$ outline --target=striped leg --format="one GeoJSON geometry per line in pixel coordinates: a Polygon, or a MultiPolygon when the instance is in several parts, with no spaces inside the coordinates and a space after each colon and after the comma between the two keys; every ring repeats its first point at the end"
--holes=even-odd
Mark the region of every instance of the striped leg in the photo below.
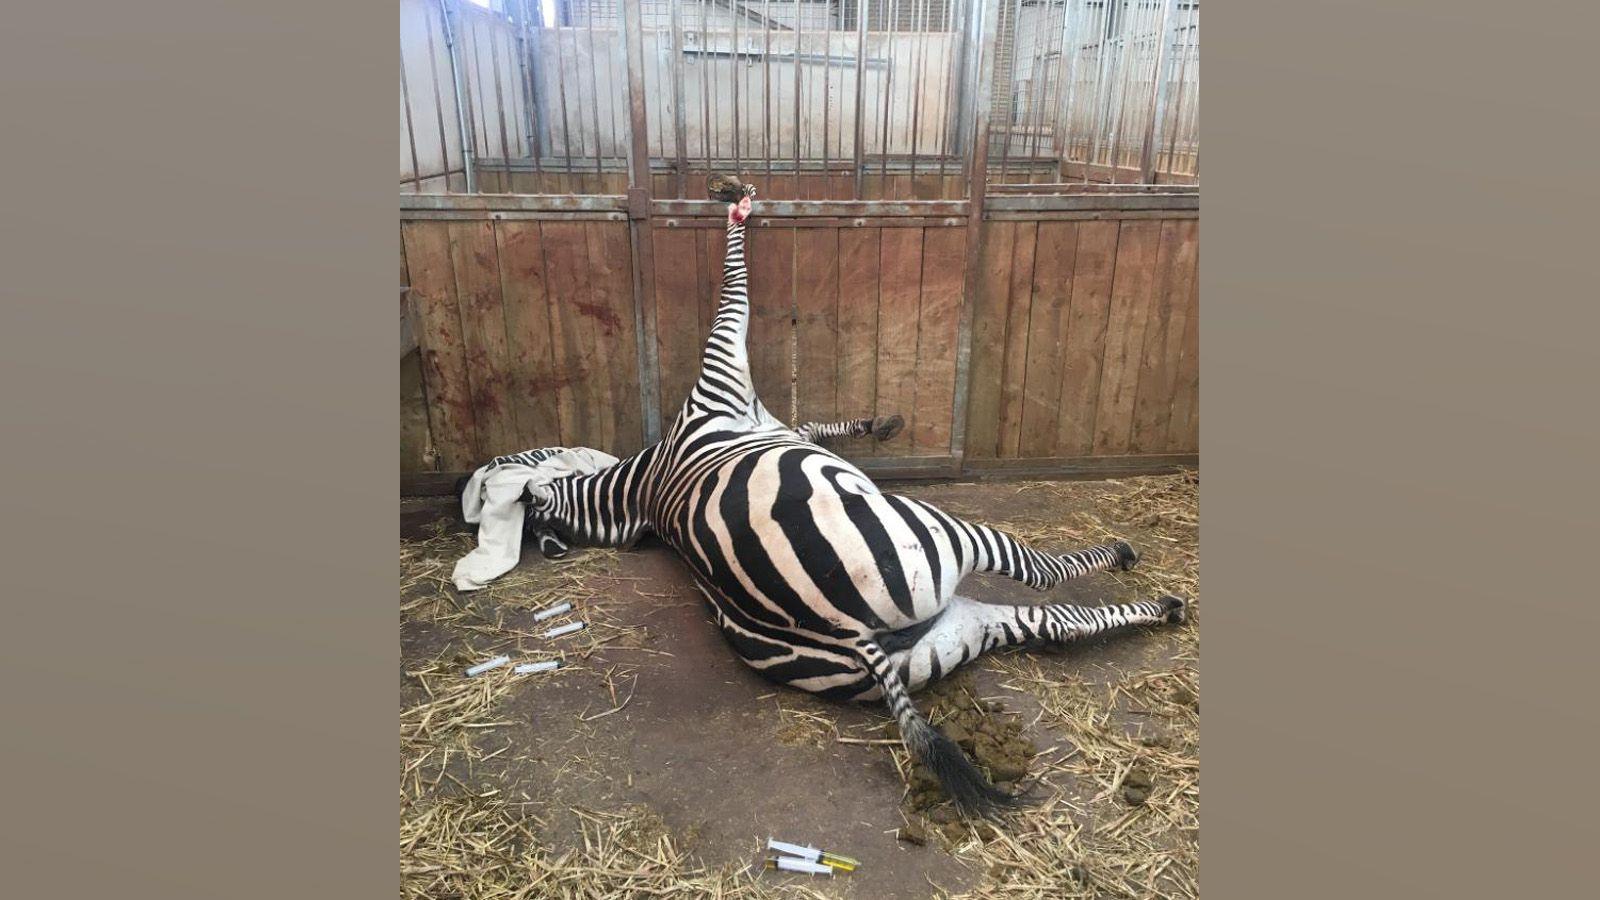
{"type": "Polygon", "coordinates": [[[721,409],[736,414],[747,412],[755,405],[756,399],[749,368],[747,345],[749,318],[748,274],[745,257],[745,222],[750,213],[754,188],[747,188],[747,196],[729,207],[724,268],[719,309],[703,352],[701,374],[690,395],[689,404],[721,409]]]}
{"type": "Polygon", "coordinates": [[[896,415],[889,417],[883,416],[826,423],[809,422],[795,429],[800,438],[809,442],[819,444],[825,440],[837,438],[857,438],[872,434],[881,442],[891,439],[904,428],[904,420],[902,416],[896,415]]]}
{"type": "Polygon", "coordinates": [[[1138,554],[1128,542],[1120,541],[1056,555],[1038,551],[991,527],[958,519],[924,502],[897,497],[916,506],[934,523],[942,525],[971,572],[991,572],[1005,575],[1038,590],[1046,590],[1062,582],[1095,572],[1131,569],[1138,561],[1138,554]]]}
{"type": "MultiPolygon", "coordinates": [[[[1169,596],[1150,601],[1094,607],[1059,604],[1020,606],[986,604],[957,595],[927,630],[905,649],[897,648],[891,657],[901,681],[911,690],[917,690],[946,673],[993,648],[1039,641],[1059,643],[1090,637],[1117,627],[1184,622],[1186,607],[1180,598],[1169,596]]],[[[895,646],[893,634],[879,639],[885,646],[895,646]]]]}

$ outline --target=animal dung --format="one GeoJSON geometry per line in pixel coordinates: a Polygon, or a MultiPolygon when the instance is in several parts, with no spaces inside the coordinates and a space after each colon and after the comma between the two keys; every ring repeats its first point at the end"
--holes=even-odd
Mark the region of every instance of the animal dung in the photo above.
{"type": "Polygon", "coordinates": [[[468,668],[465,673],[467,677],[473,677],[503,665],[510,661],[510,657],[505,655],[501,655],[468,668]]]}
{"type": "Polygon", "coordinates": [[[536,621],[541,621],[569,611],[573,608],[571,602],[563,602],[547,608],[534,614],[533,619],[536,621]]]}
{"type": "Polygon", "coordinates": [[[793,857],[781,856],[779,857],[768,857],[765,861],[765,868],[769,870],[778,870],[834,876],[834,869],[830,866],[793,857]]]}
{"type": "Polygon", "coordinates": [[[549,639],[556,638],[582,630],[586,627],[587,622],[579,621],[553,628],[543,633],[542,637],[549,639]]]}
{"type": "Polygon", "coordinates": [[[543,661],[518,665],[513,670],[514,674],[523,675],[553,670],[561,665],[561,660],[546,660],[543,661]]]}

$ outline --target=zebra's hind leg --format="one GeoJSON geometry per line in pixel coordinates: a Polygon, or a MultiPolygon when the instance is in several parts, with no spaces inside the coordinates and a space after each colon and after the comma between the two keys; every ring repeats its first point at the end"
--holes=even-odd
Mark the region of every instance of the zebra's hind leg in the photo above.
{"type": "Polygon", "coordinates": [[[931,725],[915,707],[891,657],[876,642],[868,640],[857,645],[859,655],[876,683],[899,728],[902,740],[912,757],[934,775],[944,792],[965,815],[989,815],[1003,808],[1017,804],[1019,798],[995,788],[954,741],[931,725]]]}
{"type": "Polygon", "coordinates": [[[1184,622],[1187,607],[1182,599],[1168,595],[1155,600],[1095,607],[1060,604],[1021,606],[982,603],[957,594],[927,629],[902,646],[895,633],[879,636],[880,644],[888,649],[899,679],[911,690],[917,690],[946,673],[992,649],[1038,641],[1062,643],[1088,637],[1119,627],[1184,622]]]}
{"type": "Polygon", "coordinates": [[[1051,554],[1031,548],[1009,535],[989,526],[968,522],[950,515],[925,502],[897,497],[918,507],[935,523],[944,527],[962,554],[970,571],[1002,574],[1038,590],[1046,590],[1062,582],[1095,572],[1132,569],[1140,556],[1129,543],[1121,540],[1061,554],[1051,554]]]}
{"type": "Polygon", "coordinates": [[[858,438],[871,434],[880,442],[890,440],[904,428],[904,418],[899,415],[893,415],[826,423],[808,422],[795,429],[799,437],[809,442],[821,444],[825,440],[836,438],[858,438]]]}

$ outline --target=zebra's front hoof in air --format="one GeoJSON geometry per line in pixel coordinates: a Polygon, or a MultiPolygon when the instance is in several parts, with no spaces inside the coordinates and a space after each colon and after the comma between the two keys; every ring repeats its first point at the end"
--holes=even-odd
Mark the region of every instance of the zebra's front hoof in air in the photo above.
{"type": "Polygon", "coordinates": [[[892,439],[903,429],[905,422],[903,416],[897,414],[889,417],[878,416],[874,421],[872,433],[878,441],[885,442],[892,439]]]}
{"type": "Polygon", "coordinates": [[[1118,555],[1118,567],[1124,571],[1130,570],[1139,562],[1140,556],[1129,542],[1118,540],[1112,545],[1118,555]]]}
{"type": "Polygon", "coordinates": [[[1184,600],[1176,596],[1166,595],[1160,601],[1166,612],[1166,624],[1183,624],[1187,617],[1187,606],[1184,600]]]}

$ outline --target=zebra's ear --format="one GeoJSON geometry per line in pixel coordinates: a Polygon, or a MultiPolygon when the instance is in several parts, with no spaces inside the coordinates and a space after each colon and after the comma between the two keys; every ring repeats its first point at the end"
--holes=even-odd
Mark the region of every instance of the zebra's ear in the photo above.
{"type": "Polygon", "coordinates": [[[553,501],[553,492],[547,484],[535,485],[530,481],[524,485],[524,490],[519,502],[528,504],[529,508],[541,510],[549,508],[553,501]]]}

